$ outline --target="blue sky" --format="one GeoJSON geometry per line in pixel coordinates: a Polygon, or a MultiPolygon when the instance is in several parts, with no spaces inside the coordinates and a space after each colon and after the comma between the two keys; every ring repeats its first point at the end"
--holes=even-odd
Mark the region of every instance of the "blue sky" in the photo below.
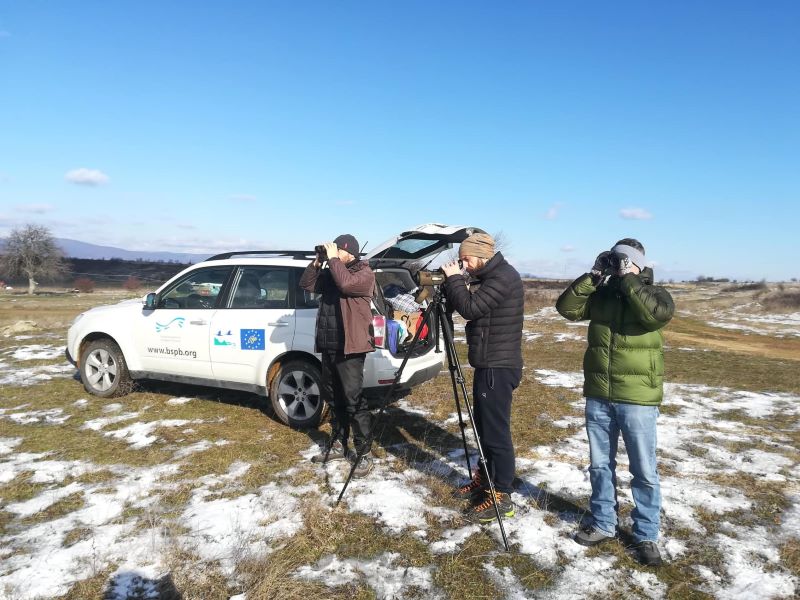
{"type": "Polygon", "coordinates": [[[800,276],[797,230],[800,213],[800,5],[796,2],[282,2],[0,2],[0,236],[23,223],[47,224],[56,236],[131,249],[206,252],[246,248],[306,248],[346,231],[372,247],[400,230],[425,222],[471,224],[504,236],[505,253],[520,271],[567,278],[585,271],[598,253],[623,236],[641,239],[660,279],[706,276],[777,280],[800,276]]]}

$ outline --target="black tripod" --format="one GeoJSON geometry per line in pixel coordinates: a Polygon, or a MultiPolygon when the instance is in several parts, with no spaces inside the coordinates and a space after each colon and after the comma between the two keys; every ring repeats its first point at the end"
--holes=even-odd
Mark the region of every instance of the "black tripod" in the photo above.
{"type": "MultiPolygon", "coordinates": [[[[463,418],[459,388],[468,415],[479,457],[478,466],[482,475],[487,481],[492,498],[496,499],[495,489],[475,425],[474,415],[457,353],[454,345],[451,321],[446,313],[443,294],[439,287],[433,287],[433,295],[419,322],[415,334],[391,385],[388,389],[371,428],[365,448],[371,448],[378,423],[384,415],[386,407],[399,383],[404,369],[420,338],[424,323],[429,323],[436,345],[436,352],[442,352],[439,348],[440,331],[443,335],[445,348],[464,449],[468,478],[472,478],[472,473],[466,436],[466,425],[463,418]]],[[[336,502],[337,506],[344,495],[364,452],[359,451],[336,502]]],[[[494,505],[496,516],[506,551],[510,551],[509,545],[498,505],[495,500],[494,505]]]]}

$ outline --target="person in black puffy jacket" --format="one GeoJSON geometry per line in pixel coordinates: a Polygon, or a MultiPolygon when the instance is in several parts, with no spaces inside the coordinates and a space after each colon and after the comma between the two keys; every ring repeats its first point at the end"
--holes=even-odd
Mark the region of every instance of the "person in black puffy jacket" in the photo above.
{"type": "Polygon", "coordinates": [[[514,516],[514,506],[510,499],[515,472],[515,458],[510,426],[512,394],[521,381],[522,365],[521,345],[524,307],[524,291],[520,275],[495,248],[494,239],[486,233],[476,233],[464,240],[459,249],[459,260],[443,265],[442,270],[447,277],[444,284],[448,305],[468,321],[466,328],[469,364],[474,368],[473,395],[475,424],[486,459],[486,465],[495,487],[496,495],[492,497],[484,474],[477,468],[471,481],[456,491],[455,496],[471,502],[466,516],[472,522],[491,522],[495,517],[495,502],[503,516],[514,516]],[[469,284],[459,267],[459,261],[474,281],[469,284]]]}

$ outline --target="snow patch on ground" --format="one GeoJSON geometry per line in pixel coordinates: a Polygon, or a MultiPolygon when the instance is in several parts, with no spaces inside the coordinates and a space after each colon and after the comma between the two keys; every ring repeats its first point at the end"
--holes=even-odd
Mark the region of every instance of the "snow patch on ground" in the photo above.
{"type": "Polygon", "coordinates": [[[29,345],[27,346],[21,346],[4,354],[10,354],[11,358],[22,361],[27,360],[50,360],[64,357],[66,346],[38,345],[29,345]]]}
{"type": "Polygon", "coordinates": [[[63,409],[58,408],[47,409],[34,411],[5,414],[0,415],[0,418],[6,418],[18,424],[36,424],[40,423],[49,424],[62,424],[69,419],[71,415],[64,413],[63,409]]]}
{"type": "Polygon", "coordinates": [[[541,369],[535,369],[536,376],[536,380],[545,385],[556,387],[563,387],[571,389],[582,389],[584,380],[583,372],[574,372],[568,373],[551,370],[541,369]]]}
{"type": "Polygon", "coordinates": [[[401,558],[399,554],[388,552],[372,560],[342,559],[335,555],[329,555],[322,558],[314,564],[301,567],[293,573],[296,577],[312,581],[318,581],[330,587],[334,587],[351,583],[355,580],[362,579],[374,592],[377,599],[400,599],[408,597],[419,597],[419,591],[426,592],[424,598],[437,598],[441,596],[436,592],[433,585],[432,567],[425,568],[397,565],[401,558]]]}
{"type": "Polygon", "coordinates": [[[23,438],[0,438],[0,455],[11,453],[15,447],[19,445],[23,440],[23,438]]]}
{"type": "Polygon", "coordinates": [[[89,420],[84,423],[83,428],[98,431],[110,425],[133,419],[139,416],[139,412],[131,412],[111,417],[102,417],[89,420]]]}
{"type": "Polygon", "coordinates": [[[173,460],[180,460],[192,454],[204,451],[213,447],[219,447],[227,445],[231,442],[223,439],[213,442],[213,443],[207,440],[202,440],[193,444],[179,448],[173,455],[173,460]]]}
{"type": "Polygon", "coordinates": [[[73,375],[76,371],[75,367],[69,364],[48,365],[36,367],[24,368],[19,368],[3,363],[0,367],[0,385],[7,386],[29,386],[53,379],[55,377],[63,377],[73,375]]]}
{"type": "Polygon", "coordinates": [[[166,404],[173,405],[180,405],[185,404],[194,400],[194,398],[188,397],[176,397],[166,401],[166,404]]]}
{"type": "Polygon", "coordinates": [[[577,341],[585,342],[586,338],[582,335],[566,332],[568,333],[558,333],[554,334],[554,338],[556,342],[577,341]]]}
{"type": "Polygon", "coordinates": [[[166,419],[157,421],[145,422],[138,422],[117,430],[112,431],[102,432],[105,436],[124,441],[129,444],[132,449],[140,449],[150,445],[160,438],[152,433],[157,429],[163,427],[180,427],[190,424],[204,423],[201,419],[192,420],[180,419],[166,419]]]}

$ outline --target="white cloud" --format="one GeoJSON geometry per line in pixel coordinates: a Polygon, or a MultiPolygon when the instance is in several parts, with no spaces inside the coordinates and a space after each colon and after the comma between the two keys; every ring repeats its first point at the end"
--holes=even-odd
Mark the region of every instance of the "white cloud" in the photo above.
{"type": "Polygon", "coordinates": [[[104,184],[108,182],[109,178],[106,174],[99,170],[84,168],[78,168],[70,171],[65,174],[65,179],[73,183],[81,185],[95,186],[104,184]]]}
{"type": "Polygon", "coordinates": [[[561,206],[562,208],[562,203],[556,203],[549,208],[545,215],[545,219],[550,220],[555,220],[558,216],[561,206]]]}
{"type": "Polygon", "coordinates": [[[236,194],[238,195],[233,195],[229,197],[229,201],[234,202],[245,203],[249,203],[256,202],[257,200],[256,196],[252,195],[244,194],[236,194]]]}
{"type": "Polygon", "coordinates": [[[571,245],[568,244],[563,246],[562,245],[561,250],[563,252],[573,252],[575,249],[575,247],[571,245]]]}
{"type": "Polygon", "coordinates": [[[625,208],[620,211],[620,216],[625,219],[638,220],[647,220],[652,219],[653,215],[645,209],[641,208],[625,208]]]}
{"type": "Polygon", "coordinates": [[[19,205],[15,206],[15,210],[19,212],[27,213],[40,214],[44,214],[56,210],[54,206],[50,204],[38,204],[35,203],[31,204],[19,205]]]}

